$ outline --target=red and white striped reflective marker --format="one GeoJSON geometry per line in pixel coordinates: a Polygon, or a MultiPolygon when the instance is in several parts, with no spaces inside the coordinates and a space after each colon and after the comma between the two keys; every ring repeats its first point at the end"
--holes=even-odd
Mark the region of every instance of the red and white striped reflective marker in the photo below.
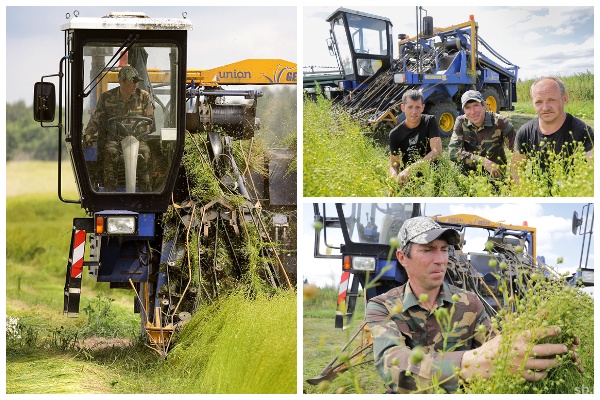
{"type": "Polygon", "coordinates": [[[338,311],[340,308],[340,304],[344,303],[345,299],[346,299],[348,286],[349,284],[350,272],[346,271],[342,273],[339,290],[338,293],[337,306],[338,304],[338,311]]]}
{"type": "Polygon", "coordinates": [[[345,312],[345,307],[342,306],[345,302],[347,296],[347,292],[350,278],[350,272],[344,271],[342,274],[338,293],[337,306],[335,320],[335,328],[343,328],[343,320],[345,312]]]}
{"type": "Polygon", "coordinates": [[[75,230],[75,236],[73,246],[73,257],[70,277],[82,279],[82,273],[84,261],[84,256],[86,235],[86,231],[80,230],[75,230]]]}
{"type": "Polygon", "coordinates": [[[70,317],[77,317],[79,312],[80,295],[81,291],[82,274],[84,263],[84,259],[86,235],[86,231],[74,229],[72,234],[71,243],[71,247],[69,257],[69,263],[67,267],[67,276],[64,293],[64,314],[70,317]]]}

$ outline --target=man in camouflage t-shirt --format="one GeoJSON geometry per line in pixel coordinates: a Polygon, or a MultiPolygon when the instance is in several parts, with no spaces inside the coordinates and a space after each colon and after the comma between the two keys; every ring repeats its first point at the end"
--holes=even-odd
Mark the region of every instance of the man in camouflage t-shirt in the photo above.
{"type": "Polygon", "coordinates": [[[456,120],[449,145],[449,151],[450,159],[459,163],[464,170],[475,170],[480,162],[484,169],[494,178],[500,178],[507,163],[507,159],[504,148],[505,144],[510,151],[513,146],[516,134],[513,125],[506,117],[486,110],[485,102],[479,92],[474,90],[469,90],[463,94],[461,99],[464,115],[459,116],[456,120]]]}
{"type": "MultiPolygon", "coordinates": [[[[405,221],[398,234],[399,244],[396,256],[408,275],[408,283],[370,299],[366,311],[366,320],[372,334],[375,366],[387,388],[387,393],[407,393],[415,391],[433,392],[433,383],[436,377],[440,388],[451,393],[457,390],[460,378],[467,379],[475,374],[487,377],[494,369],[493,361],[500,346],[501,335],[492,329],[489,318],[482,303],[476,295],[448,284],[444,280],[448,259],[448,246],[460,244],[460,234],[451,228],[445,229],[428,217],[416,217],[405,221]],[[445,347],[441,328],[436,319],[435,312],[451,316],[451,330],[447,335],[445,347]]],[[[515,371],[521,363],[536,373],[522,375],[526,380],[539,380],[546,376],[545,370],[560,362],[552,356],[568,352],[567,346],[560,344],[537,344],[532,349],[532,354],[551,355],[548,359],[530,357],[525,360],[523,354],[514,355],[515,371]]],[[[525,333],[514,342],[517,348],[524,346],[532,339],[525,333]]],[[[555,336],[558,332],[551,330],[545,336],[555,336]]]]}
{"type": "MultiPolygon", "coordinates": [[[[131,117],[129,122],[136,126],[134,134],[149,133],[154,130],[154,124],[143,120],[139,117],[154,118],[154,108],[148,92],[137,87],[137,83],[143,80],[133,66],[122,66],[118,74],[119,86],[101,94],[97,103],[97,107],[85,130],[84,140],[88,143],[97,139],[99,148],[102,153],[102,162],[104,190],[108,192],[115,191],[118,184],[118,168],[122,154],[120,141],[121,137],[115,135],[118,123],[109,123],[112,117],[131,117]]],[[[150,191],[149,166],[151,150],[145,140],[141,139],[139,143],[137,174],[141,191],[150,191]]]]}

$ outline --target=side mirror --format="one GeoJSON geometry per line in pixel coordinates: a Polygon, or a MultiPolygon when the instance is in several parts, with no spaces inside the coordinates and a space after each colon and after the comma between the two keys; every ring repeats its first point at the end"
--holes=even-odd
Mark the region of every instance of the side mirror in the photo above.
{"type": "Polygon", "coordinates": [[[56,100],[55,95],[55,86],[53,83],[45,82],[36,82],[34,86],[34,97],[33,104],[34,120],[38,122],[50,122],[54,121],[56,100]]]}
{"type": "Polygon", "coordinates": [[[572,221],[572,233],[575,235],[577,235],[578,229],[582,224],[583,220],[583,216],[582,218],[579,218],[578,215],[577,210],[573,212],[572,221]]]}

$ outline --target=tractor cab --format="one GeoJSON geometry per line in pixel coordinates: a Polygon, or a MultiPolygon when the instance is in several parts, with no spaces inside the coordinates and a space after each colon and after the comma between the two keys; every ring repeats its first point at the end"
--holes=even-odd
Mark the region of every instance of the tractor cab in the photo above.
{"type": "Polygon", "coordinates": [[[421,207],[419,203],[353,203],[349,204],[333,203],[318,204],[314,203],[314,222],[322,229],[315,229],[314,258],[334,258],[341,259],[342,272],[335,323],[335,328],[342,328],[349,323],[353,315],[360,288],[364,288],[366,299],[382,294],[395,287],[406,283],[407,277],[405,270],[399,263],[390,242],[392,239],[396,239],[402,224],[408,219],[421,215],[421,207]]]}
{"type": "MultiPolygon", "coordinates": [[[[358,85],[381,69],[383,71],[390,69],[393,55],[392,44],[392,22],[387,18],[373,15],[340,7],[326,19],[330,24],[330,37],[328,44],[330,52],[335,55],[345,80],[344,85],[358,85]]],[[[345,87],[350,91],[355,87],[345,87]]]]}
{"type": "Polygon", "coordinates": [[[34,107],[35,119],[43,124],[54,121],[55,99],[55,84],[47,81],[51,77],[58,77],[58,129],[66,144],[80,196],[77,201],[89,212],[105,210],[127,210],[137,212],[164,212],[169,204],[183,151],[185,129],[186,37],[193,24],[187,19],[153,19],[142,13],[112,13],[101,18],[81,18],[76,15],[61,26],[65,36],[66,55],[60,60],[60,73],[43,77],[35,86],[34,107]]]}

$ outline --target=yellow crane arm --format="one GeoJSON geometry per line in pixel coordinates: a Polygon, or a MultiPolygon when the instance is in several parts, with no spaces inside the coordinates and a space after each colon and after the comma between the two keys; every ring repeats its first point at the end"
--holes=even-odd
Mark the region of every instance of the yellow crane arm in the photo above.
{"type": "Polygon", "coordinates": [[[280,59],[248,59],[210,69],[203,70],[197,69],[187,69],[186,83],[191,83],[192,79],[197,86],[243,85],[297,84],[297,66],[295,63],[280,59]]]}

